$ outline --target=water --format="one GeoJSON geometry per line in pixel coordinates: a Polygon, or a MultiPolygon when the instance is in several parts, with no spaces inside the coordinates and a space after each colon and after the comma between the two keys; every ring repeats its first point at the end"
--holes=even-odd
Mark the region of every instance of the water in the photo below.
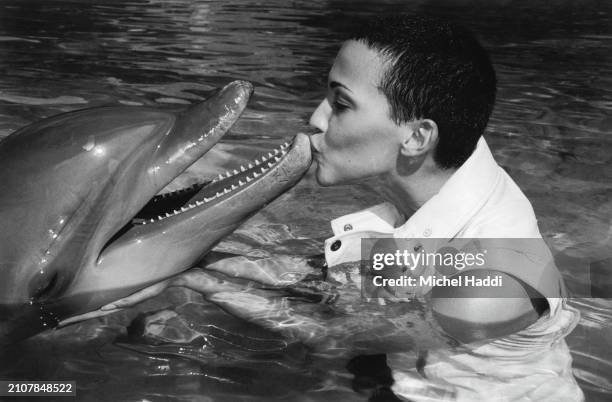
{"type": "MultiPolygon", "coordinates": [[[[91,1],[59,1],[1,0],[0,9],[0,138],[40,118],[83,107],[113,104],[140,105],[172,105],[193,102],[235,78],[253,81],[256,91],[248,109],[225,142],[253,155],[253,149],[283,141],[299,131],[308,131],[307,118],[324,94],[327,73],[343,33],[360,18],[403,11],[451,17],[474,30],[491,52],[499,78],[498,100],[489,126],[488,139],[498,161],[509,171],[534,204],[542,232],[556,249],[578,260],[606,254],[612,234],[612,91],[612,29],[609,5],[596,1],[444,1],[333,1],[287,2],[279,0],[255,1],[116,1],[98,5],[91,1]]],[[[72,379],[78,382],[79,399],[88,400],[366,400],[355,390],[345,366],[349,356],[376,347],[337,344],[322,351],[287,340],[274,333],[247,324],[204,302],[198,294],[174,289],[134,310],[38,336],[22,349],[16,349],[0,375],[4,378],[72,379]],[[185,342],[185,347],[153,346],[137,336],[138,313],[163,310],[152,317],[176,331],[164,336],[185,342]]],[[[310,177],[252,219],[224,244],[228,247],[247,244],[277,253],[320,254],[323,240],[330,235],[328,220],[380,201],[364,186],[319,189],[310,177]]],[[[612,392],[611,300],[584,299],[571,302],[583,313],[580,324],[567,339],[574,359],[574,372],[589,401],[608,401],[612,392]]],[[[583,266],[569,263],[561,267],[571,289],[586,283],[583,266]]],[[[417,305],[400,312],[415,321],[422,318],[417,305]]],[[[333,315],[337,313],[308,306],[310,313],[333,315]]],[[[427,332],[412,336],[426,338],[427,332]]]]}

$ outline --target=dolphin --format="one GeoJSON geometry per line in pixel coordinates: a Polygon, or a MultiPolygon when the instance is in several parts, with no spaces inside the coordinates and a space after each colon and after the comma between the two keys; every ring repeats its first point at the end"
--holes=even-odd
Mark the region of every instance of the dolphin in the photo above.
{"type": "Polygon", "coordinates": [[[226,173],[207,183],[201,183],[169,193],[158,194],[183,171],[206,155],[238,118],[246,106],[253,89],[249,82],[233,81],[207,100],[179,112],[161,111],[153,108],[132,106],[91,108],[67,113],[45,119],[21,129],[6,137],[0,144],[0,344],[7,345],[55,326],[61,320],[90,311],[189,268],[251,215],[297,183],[311,163],[309,138],[302,134],[255,160],[226,173]]]}

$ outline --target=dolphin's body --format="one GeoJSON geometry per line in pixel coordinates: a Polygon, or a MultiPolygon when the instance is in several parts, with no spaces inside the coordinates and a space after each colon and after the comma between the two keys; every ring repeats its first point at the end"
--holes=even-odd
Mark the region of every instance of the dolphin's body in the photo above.
{"type": "Polygon", "coordinates": [[[268,155],[205,185],[198,185],[162,196],[155,196],[159,191],[213,147],[242,113],[252,92],[250,83],[237,81],[228,85],[213,97],[180,113],[171,113],[143,107],[112,107],[81,110],[46,119],[17,131],[0,143],[0,344],[7,344],[54,326],[60,320],[90,311],[190,267],[222,238],[230,233],[248,217],[295,184],[307,169],[311,160],[308,138],[299,134],[291,145],[285,144],[268,155]]]}

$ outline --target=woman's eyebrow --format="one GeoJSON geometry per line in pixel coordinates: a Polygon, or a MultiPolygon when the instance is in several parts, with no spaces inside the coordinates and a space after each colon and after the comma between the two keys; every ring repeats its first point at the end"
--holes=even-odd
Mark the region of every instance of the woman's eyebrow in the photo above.
{"type": "Polygon", "coordinates": [[[335,81],[330,81],[329,83],[329,87],[330,89],[334,89],[338,87],[340,87],[350,92],[352,92],[347,86],[339,82],[335,81]]]}

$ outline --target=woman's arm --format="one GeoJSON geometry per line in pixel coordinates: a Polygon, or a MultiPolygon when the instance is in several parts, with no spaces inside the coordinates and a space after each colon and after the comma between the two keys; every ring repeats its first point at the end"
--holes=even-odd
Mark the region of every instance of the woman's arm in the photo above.
{"type": "Polygon", "coordinates": [[[128,308],[159,295],[169,287],[185,287],[201,293],[205,298],[220,292],[236,292],[240,293],[258,288],[283,288],[307,278],[314,278],[322,276],[321,258],[316,257],[281,255],[268,255],[253,257],[224,253],[218,253],[212,252],[201,262],[206,268],[193,268],[162,281],[140,290],[126,297],[101,307],[100,309],[61,321],[59,325],[63,326],[88,319],[104,316],[128,308]],[[237,280],[235,282],[226,279],[237,280]]]}

